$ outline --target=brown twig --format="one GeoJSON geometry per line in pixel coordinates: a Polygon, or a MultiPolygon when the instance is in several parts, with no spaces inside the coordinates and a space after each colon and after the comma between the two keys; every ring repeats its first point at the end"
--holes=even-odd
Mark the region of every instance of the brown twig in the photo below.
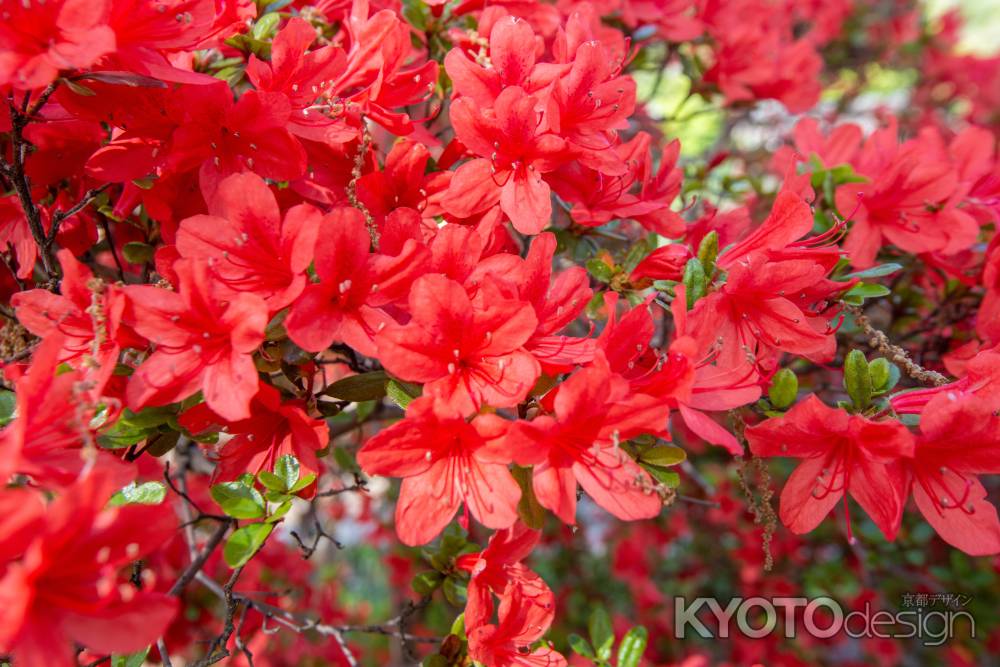
{"type": "Polygon", "coordinates": [[[225,521],[220,523],[205,545],[203,549],[189,565],[173,585],[169,591],[169,595],[178,596],[189,582],[193,580],[225,536],[233,522],[227,518],[225,521]]]}
{"type": "Polygon", "coordinates": [[[924,368],[912,360],[906,350],[892,343],[886,334],[872,325],[869,318],[864,313],[861,307],[841,302],[843,308],[854,316],[856,322],[868,337],[868,345],[885,355],[888,360],[896,364],[910,377],[925,385],[941,386],[949,383],[948,378],[938,372],[924,368]]]}

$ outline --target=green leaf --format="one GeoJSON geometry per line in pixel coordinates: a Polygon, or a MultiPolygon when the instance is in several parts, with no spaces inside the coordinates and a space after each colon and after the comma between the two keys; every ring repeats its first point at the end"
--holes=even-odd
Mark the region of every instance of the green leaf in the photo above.
{"type": "Polygon", "coordinates": [[[628,631],[623,638],[619,646],[617,657],[617,667],[638,667],[647,646],[648,640],[648,632],[644,626],[636,626],[628,631]]]}
{"type": "Polygon", "coordinates": [[[643,469],[647,471],[655,480],[669,488],[674,489],[680,485],[680,477],[678,473],[659,467],[648,465],[642,465],[643,469]]]}
{"type": "Polygon", "coordinates": [[[227,515],[240,519],[248,519],[264,517],[265,512],[265,501],[257,490],[240,482],[227,482],[214,485],[210,490],[211,496],[227,515]]]}
{"type": "Polygon", "coordinates": [[[354,402],[377,400],[385,396],[387,392],[386,384],[389,380],[389,376],[383,371],[379,370],[345,377],[329,385],[321,394],[344,400],[354,402]]]}
{"type": "Polygon", "coordinates": [[[272,33],[277,26],[280,20],[280,15],[277,13],[268,13],[260,17],[254,25],[251,33],[254,38],[260,40],[265,40],[270,37],[272,33]]]}
{"type": "Polygon", "coordinates": [[[294,487],[299,478],[300,470],[300,465],[297,459],[293,455],[287,454],[280,457],[278,461],[275,463],[274,474],[283,480],[284,484],[283,490],[289,490],[294,487]]]}
{"type": "Polygon", "coordinates": [[[136,264],[143,264],[152,260],[155,253],[155,248],[148,244],[134,241],[123,244],[122,251],[125,258],[129,263],[136,264]]]}
{"type": "Polygon", "coordinates": [[[287,332],[284,326],[284,322],[290,309],[285,308],[274,316],[268,324],[265,330],[265,340],[270,341],[277,341],[287,337],[287,332]]]}
{"type": "Polygon", "coordinates": [[[646,255],[651,251],[650,244],[644,237],[630,247],[622,264],[622,270],[626,273],[631,273],[646,255]]]}
{"type": "Polygon", "coordinates": [[[16,396],[14,392],[6,390],[0,390],[0,426],[4,426],[14,419],[16,408],[16,396]]]}
{"type": "Polygon", "coordinates": [[[167,423],[171,417],[175,416],[177,412],[176,406],[148,407],[135,414],[127,409],[123,411],[123,415],[122,419],[133,425],[140,427],[150,427],[159,426],[167,423]]]}
{"type": "Polygon", "coordinates": [[[798,389],[798,381],[794,372],[787,368],[783,368],[776,373],[772,379],[771,385],[768,391],[768,396],[771,403],[774,407],[781,409],[787,408],[794,403],[797,397],[798,389]]]}
{"type": "Polygon", "coordinates": [[[856,173],[850,164],[841,164],[828,170],[834,184],[839,185],[850,183],[856,183],[867,182],[867,178],[856,173]]]}
{"type": "Polygon", "coordinates": [[[408,383],[403,383],[394,379],[390,379],[385,386],[386,394],[396,405],[405,410],[413,399],[420,395],[419,393],[413,394],[413,386],[408,383]]]}
{"type": "Polygon", "coordinates": [[[266,490],[263,495],[266,500],[270,503],[283,503],[292,499],[292,496],[282,491],[266,490]]]}
{"type": "Polygon", "coordinates": [[[154,457],[159,457],[164,455],[173,449],[178,443],[181,433],[177,431],[169,431],[167,432],[153,432],[148,441],[148,445],[146,448],[146,453],[154,457]]]}
{"type": "Polygon", "coordinates": [[[588,630],[591,642],[595,649],[597,658],[604,660],[609,659],[614,641],[614,635],[609,615],[603,606],[599,605],[593,608],[588,619],[588,630]]]}
{"type": "Polygon", "coordinates": [[[232,568],[237,568],[247,563],[260,548],[273,530],[273,525],[268,523],[254,523],[242,527],[232,533],[224,546],[223,555],[225,562],[232,568]]]}
{"type": "Polygon", "coordinates": [[[312,473],[308,473],[302,477],[289,489],[289,493],[296,493],[304,489],[314,482],[316,478],[316,474],[312,473]]]}
{"type": "Polygon", "coordinates": [[[905,268],[897,263],[888,263],[886,264],[878,265],[865,270],[851,273],[844,276],[846,279],[857,278],[861,279],[868,278],[881,277],[893,274],[905,268]]]}
{"type": "Polygon", "coordinates": [[[872,395],[872,380],[867,361],[863,352],[855,349],[848,353],[844,365],[844,386],[855,407],[860,410],[867,408],[871,401],[872,395]]]}
{"type": "Polygon", "coordinates": [[[158,79],[126,71],[111,71],[103,70],[101,71],[92,71],[73,77],[78,80],[92,80],[115,85],[123,85],[135,88],[168,88],[166,83],[158,79]]]}
{"type": "Polygon", "coordinates": [[[113,655],[111,659],[111,667],[141,667],[145,662],[151,648],[147,646],[146,648],[138,652],[126,655],[113,655]]]}
{"type": "Polygon", "coordinates": [[[98,444],[103,448],[108,449],[118,449],[130,446],[141,442],[151,435],[157,432],[155,429],[137,427],[126,422],[120,419],[110,429],[103,433],[98,435],[97,440],[98,444]]]}
{"type": "Polygon", "coordinates": [[[416,574],[411,582],[411,586],[416,593],[423,597],[431,595],[442,583],[444,578],[440,572],[434,571],[427,571],[416,574]]]}
{"type": "Polygon", "coordinates": [[[891,378],[891,368],[892,364],[885,358],[878,358],[873,360],[868,366],[870,374],[872,387],[873,391],[878,392],[884,391],[891,378]]]}
{"type": "Polygon", "coordinates": [[[663,467],[668,467],[677,465],[686,460],[686,452],[682,449],[678,447],[670,445],[657,445],[642,452],[639,457],[640,461],[652,466],[663,467]]]}
{"type": "Polygon", "coordinates": [[[596,656],[590,644],[582,637],[576,634],[570,634],[568,637],[568,642],[570,647],[575,653],[592,660],[596,659],[596,656]]]}
{"type": "Polygon", "coordinates": [[[93,89],[66,78],[61,79],[61,81],[69,90],[78,95],[88,97],[94,96],[97,94],[93,89]]]}
{"type": "Polygon", "coordinates": [[[686,288],[687,306],[689,310],[693,307],[697,300],[705,295],[707,290],[707,280],[703,266],[699,259],[693,258],[686,263],[682,280],[686,288]]]}
{"type": "Polygon", "coordinates": [[[532,475],[532,469],[514,465],[511,473],[521,488],[522,494],[517,509],[519,517],[526,526],[536,530],[541,529],[544,523],[545,512],[533,490],[532,475]]]}
{"type": "Polygon", "coordinates": [[[109,506],[116,507],[130,504],[153,505],[158,505],[164,501],[166,493],[166,489],[164,485],[155,481],[151,481],[138,485],[134,482],[124,487],[113,495],[109,502],[109,506]]]}
{"type": "Polygon", "coordinates": [[[714,230],[704,236],[699,246],[697,256],[703,267],[704,274],[709,278],[714,273],[715,265],[719,250],[719,237],[717,232],[714,230]]]}
{"type": "Polygon", "coordinates": [[[258,473],[258,479],[263,486],[267,489],[278,492],[283,492],[287,490],[284,480],[273,473],[263,470],[258,473]]]}
{"type": "Polygon", "coordinates": [[[612,279],[614,275],[614,269],[601,259],[595,257],[586,261],[586,268],[588,273],[601,283],[609,283],[612,279]]]}
{"type": "Polygon", "coordinates": [[[845,293],[845,297],[850,297],[859,298],[863,300],[867,298],[875,298],[884,296],[891,294],[891,290],[883,285],[863,283],[859,283],[845,293]]]}
{"type": "Polygon", "coordinates": [[[274,523],[278,521],[290,510],[292,503],[290,499],[281,503],[265,520],[268,523],[274,523]]]}
{"type": "Polygon", "coordinates": [[[450,629],[449,634],[454,635],[463,640],[467,639],[465,624],[465,613],[463,612],[456,617],[450,629]]]}
{"type": "Polygon", "coordinates": [[[442,586],[442,591],[447,601],[454,606],[459,607],[464,607],[468,598],[466,582],[455,576],[446,577],[442,586]]]}

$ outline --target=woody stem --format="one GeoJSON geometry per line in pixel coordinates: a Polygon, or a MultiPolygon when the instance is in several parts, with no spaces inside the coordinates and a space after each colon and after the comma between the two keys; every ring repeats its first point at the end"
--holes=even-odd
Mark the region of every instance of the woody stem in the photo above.
{"type": "Polygon", "coordinates": [[[911,359],[908,352],[900,346],[892,344],[887,335],[872,325],[869,318],[860,307],[854,305],[841,302],[843,309],[852,314],[859,327],[863,330],[868,338],[869,345],[883,354],[891,361],[899,366],[910,377],[924,384],[936,386],[941,386],[949,383],[948,378],[936,371],[925,369],[911,359]]]}
{"type": "Polygon", "coordinates": [[[30,232],[37,246],[47,277],[52,279],[58,276],[52,254],[52,243],[47,236],[42,223],[39,210],[32,198],[30,184],[24,168],[28,144],[23,135],[23,129],[29,123],[31,116],[37,111],[39,103],[43,103],[48,98],[43,94],[31,111],[22,113],[15,104],[12,97],[8,98],[8,103],[11,120],[11,161],[0,156],[0,172],[9,180],[17,195],[29,226],[30,232]]]}

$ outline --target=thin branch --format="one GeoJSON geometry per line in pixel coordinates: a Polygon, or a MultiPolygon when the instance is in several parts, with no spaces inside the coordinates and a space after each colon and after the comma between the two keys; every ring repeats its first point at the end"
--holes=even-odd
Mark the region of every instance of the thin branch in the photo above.
{"type": "Polygon", "coordinates": [[[108,244],[111,255],[118,271],[119,279],[122,283],[126,282],[124,266],[117,252],[112,234],[111,233],[110,226],[107,220],[104,216],[98,216],[100,225],[104,233],[105,238],[108,244]]]}
{"type": "MultiPolygon", "coordinates": [[[[58,80],[50,83],[43,91],[37,99],[34,105],[24,112],[26,119],[30,121],[38,114],[58,87],[59,83],[58,80]]],[[[24,103],[26,105],[29,101],[29,97],[26,93],[24,103]]],[[[25,106],[21,109],[28,109],[25,106]]]]}
{"type": "Polygon", "coordinates": [[[175,484],[170,474],[170,461],[166,461],[164,471],[164,480],[171,490],[185,500],[188,505],[197,511],[200,516],[208,516],[189,495],[175,484]]]}
{"type": "Polygon", "coordinates": [[[246,659],[248,667],[254,667],[253,658],[253,654],[242,638],[243,627],[246,619],[249,606],[245,605],[244,606],[241,612],[240,619],[235,632],[235,644],[238,650],[242,652],[246,659]]]}
{"type": "Polygon", "coordinates": [[[172,665],[166,645],[164,640],[162,638],[158,639],[158,640],[156,645],[160,656],[163,667],[172,667],[172,665]]]}
{"type": "Polygon", "coordinates": [[[897,365],[910,377],[924,384],[936,386],[941,386],[949,383],[948,378],[936,371],[925,369],[911,359],[908,352],[900,346],[892,344],[887,335],[873,326],[861,307],[841,302],[844,309],[855,317],[855,321],[868,337],[868,345],[885,355],[889,360],[897,365]]]}
{"type": "Polygon", "coordinates": [[[58,229],[58,225],[65,220],[80,212],[105,190],[110,186],[110,182],[99,187],[88,190],[79,201],[65,212],[57,211],[53,214],[52,226],[48,234],[48,239],[51,243],[55,239],[58,229]]]}
{"type": "Polygon", "coordinates": [[[223,598],[226,603],[226,615],[222,632],[212,640],[207,654],[193,666],[196,667],[206,667],[220,661],[229,656],[230,652],[226,646],[235,629],[235,610],[239,606],[241,598],[234,594],[233,589],[241,574],[244,566],[240,566],[234,570],[223,589],[223,598]]]}
{"type": "Polygon", "coordinates": [[[193,560],[174,584],[169,591],[169,595],[176,596],[180,594],[188,583],[194,579],[197,574],[203,567],[206,561],[222,541],[232,524],[230,519],[219,524],[215,531],[210,537],[205,546],[195,559],[193,560]]]}

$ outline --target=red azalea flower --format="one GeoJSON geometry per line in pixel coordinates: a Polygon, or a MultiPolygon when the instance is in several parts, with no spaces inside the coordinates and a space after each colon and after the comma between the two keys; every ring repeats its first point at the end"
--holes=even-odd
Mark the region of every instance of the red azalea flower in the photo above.
{"type": "Polygon", "coordinates": [[[553,375],[563,370],[571,370],[576,364],[589,363],[593,359],[594,339],[558,334],[580,316],[593,295],[586,272],[582,267],[572,267],[562,272],[552,281],[553,263],[557,242],[553,234],[546,232],[534,238],[525,258],[509,253],[498,253],[480,261],[466,284],[476,283],[488,275],[498,280],[507,280],[520,298],[531,303],[538,321],[537,329],[523,346],[553,375]]]}
{"type": "Polygon", "coordinates": [[[254,475],[263,470],[271,471],[282,456],[292,454],[300,463],[302,474],[311,473],[318,478],[323,469],[315,453],[328,445],[329,429],[325,421],[310,418],[305,409],[305,402],[297,400],[282,401],[279,391],[270,385],[262,383],[251,404],[250,418],[228,422],[214,414],[205,402],[183,413],[179,422],[193,434],[225,426],[225,432],[231,436],[218,451],[218,465],[213,475],[221,481],[233,480],[246,473],[254,475]]]}
{"type": "Polygon", "coordinates": [[[434,538],[452,519],[462,503],[485,526],[496,529],[507,528],[516,521],[520,489],[507,467],[511,458],[503,446],[502,438],[509,424],[495,415],[482,415],[469,422],[445,402],[428,397],[414,399],[407,409],[405,418],[369,439],[358,453],[358,464],[369,474],[403,477],[395,518],[396,529],[401,541],[409,545],[425,544],[434,538]]]}
{"type": "Polygon", "coordinates": [[[115,49],[115,34],[107,24],[111,0],[50,0],[46,2],[8,0],[2,3],[3,18],[0,22],[0,86],[12,85],[21,91],[41,88],[55,80],[61,71],[72,70],[89,67],[115,49]]]}
{"type": "Polygon", "coordinates": [[[232,298],[218,296],[205,263],[183,259],[174,264],[180,282],[179,293],[152,286],[129,286],[124,288],[131,304],[130,322],[137,332],[153,343],[155,349],[130,377],[126,393],[129,406],[133,410],[177,402],[201,390],[209,407],[223,418],[234,421],[249,417],[250,402],[258,389],[258,375],[251,356],[263,340],[267,319],[267,305],[258,295],[243,292],[232,298]]]}
{"type": "Polygon", "coordinates": [[[15,657],[19,664],[67,667],[77,664],[74,643],[100,654],[137,652],[160,638],[177,610],[177,599],[162,593],[142,591],[120,574],[123,567],[162,547],[176,529],[176,517],[162,507],[135,505],[107,509],[108,498],[126,482],[128,477],[102,466],[92,470],[41,511],[33,490],[7,490],[0,493],[0,501],[12,515],[27,514],[21,521],[32,529],[5,533],[0,583],[0,650],[15,657]]]}
{"type": "Polygon", "coordinates": [[[978,479],[978,474],[1000,474],[1000,422],[989,400],[973,396],[960,397],[953,393],[942,393],[930,401],[921,413],[920,430],[912,460],[902,460],[903,473],[898,483],[898,491],[904,499],[912,492],[915,503],[925,518],[945,541],[972,556],[1000,554],[1000,521],[995,507],[988,499],[986,490],[978,479]]]}
{"type": "Polygon", "coordinates": [[[569,213],[575,222],[588,226],[600,226],[616,219],[632,219],[645,228],[667,237],[675,238],[684,235],[685,225],[683,218],[671,208],[671,204],[680,192],[682,175],[676,164],[680,148],[679,141],[672,141],[663,151],[658,169],[654,170],[651,154],[652,137],[643,131],[627,142],[601,152],[602,159],[623,165],[622,172],[610,177],[581,163],[572,162],[561,167],[554,174],[551,180],[556,193],[573,205],[569,213]]]}
{"type": "Polygon", "coordinates": [[[355,208],[338,208],[325,217],[315,251],[315,266],[320,282],[308,285],[289,311],[285,326],[292,340],[308,351],[320,351],[335,342],[344,342],[365,355],[375,355],[375,333],[396,322],[382,308],[404,298],[413,278],[421,272],[424,249],[412,240],[404,241],[396,255],[369,253],[371,239],[362,213],[355,208]]]}
{"type": "Polygon", "coordinates": [[[466,604],[466,628],[473,628],[487,623],[491,620],[494,608],[492,595],[502,596],[508,585],[518,585],[524,590],[535,590],[534,601],[539,604],[552,603],[552,594],[542,579],[520,562],[528,556],[537,544],[541,535],[540,530],[533,530],[518,522],[513,527],[495,532],[482,552],[460,555],[455,562],[456,568],[469,572],[468,600],[466,604]]]}
{"type": "Polygon", "coordinates": [[[36,335],[44,338],[60,334],[64,345],[58,356],[58,361],[72,363],[80,370],[99,370],[94,389],[99,391],[115,367],[121,347],[141,345],[141,340],[120,323],[126,304],[126,298],[120,287],[95,281],[93,274],[86,266],[78,262],[69,250],[60,250],[57,255],[62,269],[61,295],[42,289],[30,290],[13,295],[11,302],[22,325],[36,335]]]}
{"type": "Polygon", "coordinates": [[[566,140],[568,157],[602,173],[612,176],[624,174],[629,168],[613,150],[617,143],[617,130],[626,128],[635,106],[635,81],[629,76],[619,75],[623,62],[616,63],[609,49],[597,41],[589,41],[576,48],[570,69],[556,80],[548,99],[545,119],[550,131],[566,140]]]}
{"type": "Polygon", "coordinates": [[[619,443],[641,434],[661,433],[666,427],[669,410],[653,397],[642,395],[630,395],[626,381],[612,376],[602,356],[598,356],[592,366],[579,371],[557,387],[552,396],[546,396],[546,403],[551,406],[552,415],[539,416],[530,421],[518,420],[511,428],[507,441],[514,460],[521,465],[534,465],[533,487],[540,504],[549,509],[567,524],[575,524],[577,483],[581,486],[596,503],[623,521],[649,518],[659,513],[662,503],[648,474],[619,447],[619,443]]]}
{"type": "MultiPolygon", "coordinates": [[[[813,394],[779,418],[772,418],[746,429],[746,437],[754,454],[764,457],[787,456],[803,459],[782,488],[780,502],[780,519],[793,533],[802,534],[814,529],[846,493],[856,500],[890,541],[895,538],[903,499],[898,490],[892,466],[901,459],[913,457],[914,438],[902,424],[895,420],[877,421],[826,406],[813,394]]],[[[847,528],[851,540],[850,520],[848,515],[847,528]]]]}
{"type": "Polygon", "coordinates": [[[306,282],[306,270],[311,262],[321,220],[321,213],[309,204],[301,204],[290,209],[282,216],[272,191],[258,175],[246,173],[233,175],[223,180],[209,205],[209,215],[198,215],[182,220],[176,239],[177,248],[181,256],[207,261],[214,276],[234,297],[243,292],[253,293],[265,300],[272,313],[290,304],[304,289],[306,282]]]}
{"type": "Polygon", "coordinates": [[[222,3],[211,0],[171,0],[162,4],[141,0],[112,0],[109,24],[117,37],[115,53],[101,63],[105,68],[125,70],[164,81],[206,85],[214,82],[214,77],[175,66],[166,56],[212,46],[212,37],[228,37],[227,28],[238,32],[240,0],[226,0],[222,3]]]}
{"type": "Polygon", "coordinates": [[[537,318],[529,303],[505,295],[495,281],[484,281],[473,300],[460,284],[439,275],[426,275],[414,282],[409,298],[409,309],[413,317],[407,325],[387,326],[377,335],[378,357],[389,372],[403,380],[424,383],[424,392],[464,414],[471,414],[484,405],[511,407],[523,400],[538,378],[540,371],[538,363],[523,347],[537,328],[537,318]]]}
{"type": "Polygon", "coordinates": [[[348,126],[343,118],[333,118],[321,113],[308,112],[333,83],[342,76],[346,67],[346,56],[341,48],[329,45],[307,52],[308,48],[317,38],[316,29],[302,18],[292,18],[273,38],[270,63],[251,55],[247,67],[247,76],[258,90],[284,94],[291,101],[292,111],[287,129],[299,137],[325,143],[347,143],[357,135],[357,129],[348,126]]]}
{"type": "Polygon", "coordinates": [[[444,59],[445,68],[458,94],[468,98],[479,107],[486,108],[492,107],[505,88],[516,86],[531,94],[541,91],[548,86],[557,75],[566,69],[565,65],[536,62],[536,36],[529,22],[513,16],[505,16],[494,22],[489,32],[488,67],[474,61],[460,49],[451,49],[444,59]]]}
{"type": "Polygon", "coordinates": [[[728,278],[721,288],[698,301],[690,315],[690,329],[697,333],[702,349],[721,339],[719,363],[727,367],[737,366],[749,354],[764,359],[772,349],[803,355],[817,361],[832,359],[837,342],[828,326],[828,318],[807,309],[794,300],[804,291],[812,288],[829,272],[826,266],[811,260],[795,260],[770,262],[760,255],[752,255],[745,260],[730,267],[728,278]]]}
{"type": "Polygon", "coordinates": [[[568,664],[565,658],[549,646],[532,647],[547,631],[553,620],[555,611],[553,604],[536,604],[530,593],[525,593],[518,585],[510,585],[502,598],[498,610],[498,622],[477,627],[469,631],[469,656],[474,660],[493,667],[564,667],[568,664]]]}
{"type": "Polygon", "coordinates": [[[404,207],[416,210],[423,218],[431,218],[444,213],[431,197],[439,191],[440,173],[424,175],[431,155],[425,145],[411,139],[401,138],[396,141],[386,157],[383,170],[366,173],[357,181],[357,195],[377,221],[381,221],[394,210],[404,207]]]}
{"type": "Polygon", "coordinates": [[[82,371],[56,372],[66,347],[64,337],[58,333],[50,333],[36,349],[27,372],[15,380],[16,418],[0,432],[0,478],[5,480],[14,472],[29,475],[42,486],[67,484],[76,478],[86,462],[81,450],[84,443],[93,436],[90,423],[95,411],[82,371]]]}
{"type": "Polygon", "coordinates": [[[872,265],[879,250],[887,241],[910,253],[941,252],[948,254],[962,250],[974,243],[980,227],[973,217],[950,202],[958,186],[956,171],[945,156],[935,155],[935,151],[918,138],[900,145],[896,137],[897,129],[894,120],[889,126],[874,133],[866,142],[855,162],[856,171],[870,180],[866,183],[851,183],[839,186],[836,193],[837,207],[844,216],[858,209],[852,217],[853,225],[844,246],[854,267],[866,268],[872,265]]]}
{"type": "Polygon", "coordinates": [[[564,139],[543,130],[537,109],[538,100],[517,86],[506,88],[497,98],[493,108],[483,110],[470,100],[459,98],[451,106],[451,118],[457,137],[472,153],[482,157],[463,164],[455,173],[443,203],[448,212],[459,217],[470,217],[498,204],[517,230],[525,234],[536,234],[546,227],[551,217],[550,188],[541,175],[555,169],[566,157],[564,139]]]}

